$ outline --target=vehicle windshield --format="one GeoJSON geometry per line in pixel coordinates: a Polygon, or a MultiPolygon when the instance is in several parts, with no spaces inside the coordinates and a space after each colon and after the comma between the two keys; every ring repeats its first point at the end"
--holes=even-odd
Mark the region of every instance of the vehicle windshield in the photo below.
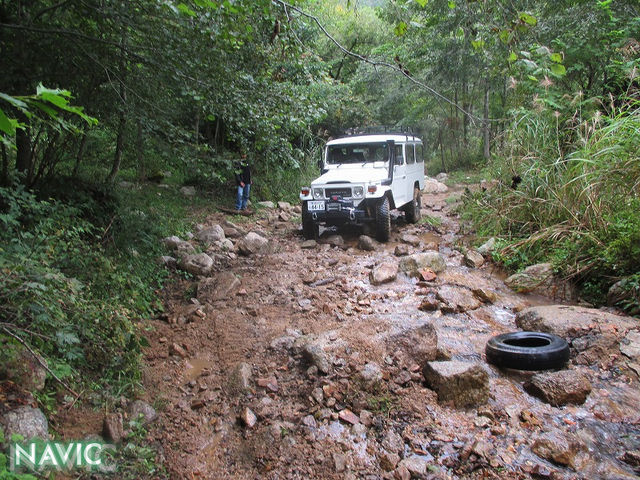
{"type": "Polygon", "coordinates": [[[337,164],[377,162],[384,162],[388,160],[389,156],[389,149],[387,143],[369,143],[365,144],[332,145],[328,147],[327,156],[327,164],[337,164]]]}

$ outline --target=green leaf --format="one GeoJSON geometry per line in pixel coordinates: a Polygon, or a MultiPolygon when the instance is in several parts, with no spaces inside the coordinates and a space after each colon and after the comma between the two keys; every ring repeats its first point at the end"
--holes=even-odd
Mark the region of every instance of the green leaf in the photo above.
{"type": "Polygon", "coordinates": [[[398,23],[394,29],[394,32],[396,36],[402,36],[406,34],[408,27],[406,23],[402,21],[398,23]]]}
{"type": "Polygon", "coordinates": [[[563,62],[563,58],[562,54],[558,53],[552,53],[550,56],[551,61],[555,62],[556,63],[561,63],[563,62]]]}
{"type": "Polygon", "coordinates": [[[428,1],[429,0],[415,0],[420,6],[424,8],[427,5],[428,1]]]}
{"type": "Polygon", "coordinates": [[[0,109],[0,131],[2,131],[12,136],[15,132],[15,126],[11,120],[7,117],[2,109],[0,109]]]}
{"type": "Polygon", "coordinates": [[[520,12],[519,14],[519,18],[521,22],[526,24],[530,26],[534,26],[537,25],[537,18],[534,16],[528,13],[524,12],[520,12]]]}
{"type": "Polygon", "coordinates": [[[512,39],[513,38],[513,34],[511,31],[507,30],[501,30],[499,34],[499,38],[504,44],[508,44],[512,39]]]}
{"type": "Polygon", "coordinates": [[[196,17],[196,12],[189,8],[186,4],[182,3],[181,3],[177,5],[178,10],[182,13],[192,17],[196,17]]]}
{"type": "Polygon", "coordinates": [[[481,50],[483,47],[484,49],[485,44],[484,40],[480,39],[476,40],[473,40],[471,43],[472,47],[476,50],[481,50]]]}
{"type": "Polygon", "coordinates": [[[448,2],[448,7],[451,9],[455,9],[456,5],[454,1],[450,0],[448,2]]]}
{"type": "Polygon", "coordinates": [[[14,107],[21,108],[27,108],[27,104],[21,100],[18,99],[0,92],[0,99],[2,99],[13,105],[14,107]]]}
{"type": "Polygon", "coordinates": [[[555,63],[550,66],[551,71],[554,75],[559,76],[564,76],[566,73],[566,68],[561,64],[555,63]]]}
{"type": "Polygon", "coordinates": [[[509,55],[508,60],[510,63],[515,62],[518,58],[515,52],[511,51],[509,55]]]}

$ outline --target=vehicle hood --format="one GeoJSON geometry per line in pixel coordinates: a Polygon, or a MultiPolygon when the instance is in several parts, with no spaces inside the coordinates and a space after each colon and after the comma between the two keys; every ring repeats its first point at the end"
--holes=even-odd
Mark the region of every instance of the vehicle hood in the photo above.
{"type": "Polygon", "coordinates": [[[387,168],[375,168],[373,167],[363,168],[359,164],[356,168],[349,166],[342,166],[332,168],[312,182],[311,185],[314,186],[323,185],[331,183],[356,183],[367,184],[379,182],[388,178],[388,172],[387,168]]]}

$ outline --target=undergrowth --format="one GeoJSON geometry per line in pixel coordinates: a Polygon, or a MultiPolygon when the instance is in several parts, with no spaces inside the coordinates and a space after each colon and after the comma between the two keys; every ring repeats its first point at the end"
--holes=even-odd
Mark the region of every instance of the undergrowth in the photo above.
{"type": "Polygon", "coordinates": [[[490,167],[495,178],[502,180],[493,189],[467,194],[465,198],[465,217],[474,221],[479,236],[499,236],[502,240],[496,254],[497,259],[514,271],[540,261],[551,261],[558,272],[577,283],[585,298],[597,304],[604,303],[610,286],[628,277],[635,281],[624,282],[629,293],[616,302],[628,311],[639,312],[640,298],[636,287],[640,268],[640,112],[637,105],[632,105],[609,116],[598,114],[574,124],[568,132],[557,129],[557,117],[538,112],[519,113],[515,119],[509,151],[494,160],[490,167]],[[511,184],[511,175],[518,175],[522,181],[513,188],[511,184]]]}

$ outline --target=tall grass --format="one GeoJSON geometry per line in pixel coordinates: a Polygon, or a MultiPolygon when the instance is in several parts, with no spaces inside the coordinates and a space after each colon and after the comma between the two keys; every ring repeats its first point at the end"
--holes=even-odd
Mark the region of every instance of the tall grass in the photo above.
{"type": "Polygon", "coordinates": [[[591,297],[602,297],[607,287],[620,278],[638,273],[640,269],[640,108],[636,105],[607,116],[599,114],[569,127],[561,125],[558,116],[533,112],[521,113],[516,117],[508,140],[509,150],[493,162],[491,169],[496,177],[504,180],[495,190],[470,195],[466,204],[467,214],[473,216],[480,233],[486,235],[501,235],[507,242],[501,253],[502,258],[512,261],[515,268],[538,261],[552,261],[560,271],[583,286],[591,297]],[[514,189],[510,187],[511,175],[519,175],[523,181],[514,189]]]}

